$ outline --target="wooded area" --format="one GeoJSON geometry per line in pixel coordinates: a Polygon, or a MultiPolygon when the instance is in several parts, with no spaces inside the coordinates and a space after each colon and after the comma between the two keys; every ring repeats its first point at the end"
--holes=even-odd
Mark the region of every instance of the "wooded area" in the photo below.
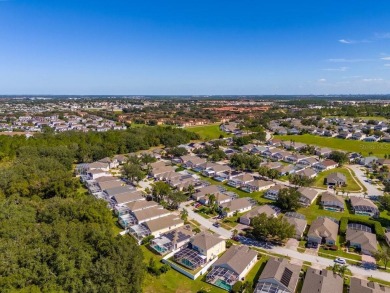
{"type": "Polygon", "coordinates": [[[11,292],[22,289],[26,292],[140,292],[145,270],[141,251],[131,238],[114,235],[112,216],[105,203],[91,197],[81,190],[79,180],[73,177],[73,164],[79,162],[89,162],[117,154],[132,152],[158,145],[173,146],[197,138],[195,134],[179,129],[157,127],[145,129],[133,129],[125,131],[112,131],[104,133],[90,133],[70,132],[58,134],[42,134],[33,138],[0,136],[0,253],[2,257],[0,268],[0,292],[11,292]]]}

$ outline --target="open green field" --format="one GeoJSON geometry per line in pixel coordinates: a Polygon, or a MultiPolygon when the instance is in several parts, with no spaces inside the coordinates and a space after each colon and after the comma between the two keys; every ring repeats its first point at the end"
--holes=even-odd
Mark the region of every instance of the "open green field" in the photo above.
{"type": "Polygon", "coordinates": [[[385,154],[390,154],[390,144],[386,143],[374,142],[369,142],[350,140],[341,139],[337,138],[332,138],[324,137],[308,134],[302,135],[289,135],[285,136],[275,135],[274,138],[288,141],[292,140],[310,145],[325,147],[341,150],[349,152],[354,152],[361,153],[366,156],[371,152],[374,155],[378,157],[384,157],[385,154]]]}
{"type": "Polygon", "coordinates": [[[353,171],[343,167],[339,168],[337,168],[321,172],[318,174],[313,185],[315,187],[321,188],[325,188],[326,190],[326,185],[324,185],[324,180],[329,174],[337,172],[341,173],[345,175],[347,180],[347,186],[340,188],[339,189],[340,193],[343,189],[346,192],[357,192],[364,191],[360,185],[359,187],[359,185],[351,174],[353,171]]]}
{"type": "Polygon", "coordinates": [[[207,140],[218,139],[222,134],[225,138],[226,137],[230,135],[226,133],[222,131],[221,131],[219,127],[220,123],[214,123],[216,124],[204,125],[200,126],[186,127],[185,129],[191,132],[195,132],[196,133],[200,136],[202,140],[207,140]]]}
{"type": "MultiPolygon", "coordinates": [[[[158,277],[153,276],[147,273],[145,274],[145,278],[143,288],[143,292],[148,293],[169,293],[174,292],[187,293],[196,292],[202,289],[208,292],[213,293],[220,293],[227,292],[200,280],[204,278],[200,277],[196,280],[192,280],[189,278],[172,269],[171,268],[168,272],[158,277]]],[[[143,245],[139,247],[141,247],[144,257],[144,261],[146,265],[147,265],[151,257],[155,259],[157,264],[161,261],[162,257],[151,252],[148,248],[143,245]]]]}
{"type": "MultiPolygon", "coordinates": [[[[384,117],[380,116],[358,116],[360,117],[356,117],[357,118],[365,120],[372,120],[383,121],[387,121],[388,119],[384,117]]],[[[326,118],[353,118],[355,117],[342,116],[326,116],[326,118]]]]}

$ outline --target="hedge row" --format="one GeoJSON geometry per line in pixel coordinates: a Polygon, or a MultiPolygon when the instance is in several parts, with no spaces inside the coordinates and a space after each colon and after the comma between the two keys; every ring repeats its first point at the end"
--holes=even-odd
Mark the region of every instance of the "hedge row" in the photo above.
{"type": "Polygon", "coordinates": [[[349,216],[347,217],[345,216],[340,219],[340,235],[341,233],[344,237],[345,236],[348,225],[349,222],[356,223],[368,226],[372,228],[375,232],[379,240],[384,240],[385,236],[384,230],[380,222],[368,219],[366,219],[356,216],[349,216]]]}

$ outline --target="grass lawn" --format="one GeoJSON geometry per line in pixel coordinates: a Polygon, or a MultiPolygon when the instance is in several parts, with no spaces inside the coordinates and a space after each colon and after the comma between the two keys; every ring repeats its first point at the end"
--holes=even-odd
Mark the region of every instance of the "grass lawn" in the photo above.
{"type": "Polygon", "coordinates": [[[319,216],[324,216],[331,217],[336,219],[340,219],[342,216],[346,216],[350,215],[347,209],[346,209],[342,212],[334,212],[325,210],[320,207],[317,203],[314,203],[308,207],[304,207],[297,210],[297,212],[302,214],[306,216],[308,223],[309,224],[319,216]]]}
{"type": "Polygon", "coordinates": [[[249,272],[247,276],[245,277],[245,281],[247,281],[252,282],[253,286],[255,287],[258,280],[269,258],[268,256],[262,256],[255,265],[249,272]]]}
{"type": "Polygon", "coordinates": [[[321,253],[331,255],[335,257],[340,257],[354,260],[359,261],[361,261],[361,255],[348,253],[341,250],[334,251],[332,250],[326,250],[322,248],[319,248],[319,253],[321,253]]]}
{"type": "Polygon", "coordinates": [[[274,138],[288,141],[293,140],[296,142],[307,143],[305,144],[313,145],[352,152],[362,153],[362,155],[367,156],[369,152],[378,157],[382,157],[390,151],[390,145],[386,143],[374,142],[369,142],[350,140],[341,139],[337,138],[331,138],[318,136],[314,135],[306,134],[304,135],[287,135],[285,136],[275,135],[274,138]]]}
{"type": "Polygon", "coordinates": [[[368,277],[368,280],[374,282],[387,286],[390,286],[390,281],[386,281],[379,279],[371,277],[368,277]]]}
{"type": "Polygon", "coordinates": [[[338,188],[339,191],[345,190],[347,192],[357,192],[361,191],[361,188],[354,178],[351,174],[351,173],[354,175],[352,170],[350,170],[344,167],[340,167],[342,168],[336,168],[329,170],[324,171],[319,173],[315,179],[315,181],[313,185],[315,187],[322,188],[326,188],[326,185],[324,185],[324,180],[329,174],[337,172],[341,173],[345,175],[347,180],[347,186],[338,188]]]}
{"type": "MultiPolygon", "coordinates": [[[[185,293],[196,292],[202,289],[208,292],[213,293],[222,293],[227,291],[222,290],[203,281],[199,278],[196,280],[192,280],[189,278],[172,269],[158,277],[153,276],[146,273],[144,282],[143,287],[143,292],[148,293],[167,293],[176,292],[185,293]]],[[[151,252],[148,248],[144,246],[140,246],[143,252],[145,265],[146,263],[147,265],[151,257],[155,258],[156,262],[160,262],[162,257],[151,252]]]]}
{"type": "Polygon", "coordinates": [[[230,135],[222,131],[221,131],[219,127],[220,123],[214,123],[216,124],[198,126],[188,127],[184,128],[188,131],[197,133],[201,138],[203,140],[208,140],[217,139],[222,135],[225,137],[230,136],[230,135]]]}

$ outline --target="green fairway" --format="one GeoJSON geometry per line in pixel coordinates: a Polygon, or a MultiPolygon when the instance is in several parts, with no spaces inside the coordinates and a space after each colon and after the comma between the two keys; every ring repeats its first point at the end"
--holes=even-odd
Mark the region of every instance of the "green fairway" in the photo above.
{"type": "Polygon", "coordinates": [[[354,176],[353,172],[348,169],[344,167],[340,167],[342,168],[337,168],[325,171],[322,172],[318,174],[313,185],[315,187],[321,188],[325,188],[326,190],[326,185],[324,185],[324,180],[329,174],[337,172],[341,173],[345,175],[347,180],[347,186],[339,188],[340,193],[340,195],[343,189],[346,192],[359,192],[364,191],[365,188],[362,189],[351,174],[351,172],[354,176]]]}
{"type": "MultiPolygon", "coordinates": [[[[175,292],[186,293],[197,292],[202,289],[207,292],[214,293],[221,293],[225,291],[209,284],[201,280],[205,277],[200,277],[196,280],[192,280],[189,278],[172,269],[171,268],[168,272],[158,277],[153,276],[147,273],[145,274],[145,278],[143,288],[143,292],[148,293],[168,293],[175,292]]],[[[155,259],[157,265],[163,265],[159,263],[161,262],[162,257],[153,253],[146,247],[143,244],[141,247],[144,257],[144,261],[147,266],[151,257],[155,259]]]]}
{"type": "Polygon", "coordinates": [[[322,147],[326,147],[334,149],[343,150],[343,151],[360,153],[366,156],[371,152],[375,156],[380,157],[384,157],[385,154],[390,154],[390,144],[386,143],[374,142],[368,142],[352,140],[341,139],[337,138],[332,138],[317,136],[309,134],[305,134],[303,135],[289,135],[285,136],[275,135],[274,138],[288,141],[293,140],[293,141],[322,147]]]}
{"type": "Polygon", "coordinates": [[[184,128],[189,131],[197,133],[203,140],[208,140],[217,139],[222,135],[225,137],[230,136],[230,135],[222,131],[221,131],[219,127],[220,123],[214,123],[216,124],[198,126],[188,127],[184,128]]]}

